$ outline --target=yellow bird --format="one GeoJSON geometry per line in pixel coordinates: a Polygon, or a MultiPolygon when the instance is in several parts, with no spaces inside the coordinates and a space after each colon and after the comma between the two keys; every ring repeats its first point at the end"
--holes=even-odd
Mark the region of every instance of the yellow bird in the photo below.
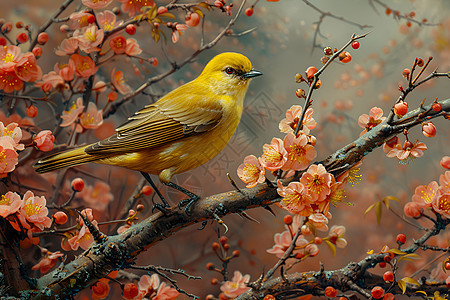
{"type": "Polygon", "coordinates": [[[248,58],[241,54],[228,52],[217,55],[207,64],[201,74],[194,80],[179,87],[152,104],[146,106],[129,118],[127,122],[117,128],[115,134],[108,138],[86,146],[53,155],[38,161],[34,166],[37,172],[42,173],[66,167],[70,167],[90,162],[119,166],[134,170],[157,175],[162,183],[172,185],[170,181],[173,175],[193,169],[206,163],[222,151],[236,130],[242,115],[244,98],[251,78],[262,75],[262,73],[252,69],[252,65],[248,58]]]}

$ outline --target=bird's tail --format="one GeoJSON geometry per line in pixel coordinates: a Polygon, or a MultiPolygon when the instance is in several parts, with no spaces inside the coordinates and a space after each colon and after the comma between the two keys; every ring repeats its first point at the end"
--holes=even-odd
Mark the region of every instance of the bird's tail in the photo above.
{"type": "Polygon", "coordinates": [[[96,155],[90,155],[85,152],[85,148],[89,147],[90,145],[82,147],[67,151],[58,153],[47,157],[39,161],[33,166],[38,173],[43,173],[63,168],[70,167],[94,161],[99,159],[100,157],[96,155]]]}

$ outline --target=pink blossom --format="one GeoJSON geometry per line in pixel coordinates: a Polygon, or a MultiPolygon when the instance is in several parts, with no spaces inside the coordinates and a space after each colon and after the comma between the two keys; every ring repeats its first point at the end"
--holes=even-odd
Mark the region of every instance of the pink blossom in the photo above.
{"type": "Polygon", "coordinates": [[[158,275],[156,274],[152,274],[152,276],[146,275],[141,276],[140,281],[139,279],[138,285],[140,292],[141,296],[151,299],[156,295],[158,288],[160,285],[160,280],[158,275]]]}
{"type": "Polygon", "coordinates": [[[173,288],[169,286],[165,284],[167,283],[162,282],[159,287],[156,296],[151,300],[171,300],[175,299],[179,296],[179,292],[174,288],[173,288]]]}
{"type": "Polygon", "coordinates": [[[93,9],[100,9],[104,8],[109,5],[112,1],[113,0],[82,0],[82,3],[86,6],[93,9]]]}
{"type": "Polygon", "coordinates": [[[13,71],[14,71],[18,62],[22,57],[21,49],[17,46],[11,45],[7,45],[9,46],[0,47],[0,71],[8,72],[13,71]]]}
{"type": "MultiPolygon", "coordinates": [[[[109,31],[113,30],[116,26],[122,25],[122,21],[118,22],[116,22],[116,16],[113,12],[109,10],[104,11],[97,14],[97,21],[100,27],[105,31],[109,31]]],[[[116,34],[112,35],[115,36],[115,35],[116,34]]]]}
{"type": "Polygon", "coordinates": [[[47,251],[46,253],[37,264],[32,267],[32,270],[37,270],[39,269],[42,274],[43,274],[47,273],[50,269],[54,267],[57,262],[58,258],[64,256],[64,254],[59,251],[53,252],[47,251]]]}
{"type": "Polygon", "coordinates": [[[420,206],[415,202],[407,202],[404,207],[404,212],[406,216],[413,218],[419,217],[421,213],[421,206],[420,206]]]}
{"type": "Polygon", "coordinates": [[[81,12],[76,12],[71,14],[69,17],[68,25],[71,30],[80,29],[78,28],[84,27],[89,25],[88,21],[88,17],[93,14],[83,11],[79,11],[81,12]]]}
{"type": "MultiPolygon", "coordinates": [[[[292,235],[290,231],[286,230],[281,233],[277,233],[274,235],[274,239],[275,245],[270,249],[266,250],[268,253],[276,255],[279,258],[281,258],[289,247],[292,242],[292,235]]],[[[305,247],[308,243],[308,241],[301,235],[300,235],[297,240],[295,244],[299,249],[305,247]]]]}
{"type": "Polygon", "coordinates": [[[446,187],[450,188],[450,171],[446,171],[445,173],[440,175],[439,182],[440,185],[446,187]]]}
{"type": "Polygon", "coordinates": [[[347,245],[347,241],[343,237],[345,234],[346,230],[345,226],[339,225],[341,226],[335,225],[333,225],[330,229],[329,233],[330,241],[338,247],[341,248],[345,248],[347,245]]]}
{"type": "Polygon", "coordinates": [[[288,211],[293,214],[298,214],[304,216],[308,216],[312,214],[313,210],[311,206],[312,198],[308,191],[302,183],[298,182],[290,182],[288,186],[284,187],[278,179],[277,185],[278,185],[277,191],[279,195],[284,198],[280,201],[280,206],[288,211]]]}
{"type": "Polygon", "coordinates": [[[319,254],[319,249],[317,245],[315,244],[307,244],[305,248],[305,254],[313,257],[319,254]]]}
{"type": "Polygon", "coordinates": [[[115,71],[115,68],[113,68],[111,76],[111,82],[118,92],[122,94],[123,95],[125,95],[131,92],[132,90],[130,86],[126,83],[126,77],[125,77],[123,72],[121,71],[115,71]]]}
{"type": "Polygon", "coordinates": [[[6,177],[8,173],[13,171],[18,162],[18,155],[16,151],[14,149],[13,144],[11,144],[12,139],[9,137],[0,137],[0,178],[6,177]]]}
{"type": "Polygon", "coordinates": [[[143,50],[140,47],[136,40],[132,38],[128,38],[126,41],[126,49],[125,53],[129,56],[135,56],[141,54],[143,50]]]}
{"type": "Polygon", "coordinates": [[[311,196],[314,201],[321,201],[325,200],[328,195],[329,195],[331,191],[331,187],[334,178],[331,174],[326,171],[325,167],[321,164],[317,165],[312,165],[308,168],[307,172],[303,173],[302,177],[301,177],[300,181],[304,186],[308,188],[311,196]]]}
{"type": "Polygon", "coordinates": [[[440,164],[441,166],[446,169],[450,169],[450,158],[449,156],[445,156],[441,159],[440,164]]]}
{"type": "Polygon", "coordinates": [[[249,283],[250,279],[250,275],[246,274],[244,277],[239,271],[235,271],[233,278],[229,281],[225,281],[220,288],[222,292],[223,292],[225,296],[232,299],[237,297],[248,290],[250,288],[245,284],[249,283]]]}
{"type": "Polygon", "coordinates": [[[17,75],[14,70],[10,71],[5,71],[1,69],[0,70],[0,90],[2,90],[6,93],[11,93],[14,91],[19,91],[23,88],[24,84],[24,83],[17,75]]]}
{"type": "Polygon", "coordinates": [[[432,122],[428,122],[422,125],[422,133],[427,137],[434,137],[436,135],[437,131],[436,127],[435,126],[432,122]]]}
{"type": "Polygon", "coordinates": [[[109,41],[109,44],[111,48],[115,54],[121,54],[125,53],[126,49],[126,45],[127,43],[125,37],[121,36],[123,35],[118,35],[118,36],[114,38],[109,41]]]}
{"type": "Polygon", "coordinates": [[[93,60],[88,56],[84,56],[77,54],[73,54],[69,59],[74,61],[75,67],[75,71],[76,75],[80,77],[85,78],[89,77],[97,72],[98,67],[95,67],[95,64],[93,60]]]}
{"type": "MultiPolygon", "coordinates": [[[[293,105],[290,109],[286,111],[286,118],[282,120],[279,124],[279,128],[281,132],[287,133],[291,132],[294,133],[302,113],[302,107],[298,105],[293,105]]],[[[305,114],[303,122],[303,126],[301,131],[306,134],[309,134],[310,130],[315,128],[317,123],[312,117],[313,113],[313,108],[308,108],[305,114]]]]}
{"type": "Polygon", "coordinates": [[[61,43],[61,44],[55,52],[56,55],[61,56],[65,56],[70,55],[75,53],[78,48],[78,46],[79,42],[77,38],[71,37],[72,38],[64,39],[61,43]]]}
{"type": "Polygon", "coordinates": [[[55,138],[50,130],[44,130],[40,132],[34,137],[33,142],[36,148],[41,151],[45,152],[50,151],[53,149],[55,138]]]}
{"type": "MultiPolygon", "coordinates": [[[[72,250],[76,250],[80,247],[85,250],[89,248],[90,244],[94,241],[92,235],[82,219],[79,216],[78,221],[79,225],[82,226],[80,230],[71,238],[67,241],[70,246],[72,250]]],[[[97,229],[98,227],[98,223],[94,218],[92,213],[92,209],[88,208],[82,211],[81,214],[85,215],[91,222],[97,229]]]]}
{"type": "Polygon", "coordinates": [[[9,140],[11,144],[15,150],[24,150],[24,144],[20,144],[20,140],[22,139],[22,131],[18,124],[13,122],[13,123],[8,124],[5,128],[4,123],[0,121],[0,137],[8,137],[12,138],[9,140]]]}
{"type": "Polygon", "coordinates": [[[85,27],[78,29],[73,33],[73,37],[77,38],[79,42],[78,47],[83,51],[87,53],[96,52],[101,50],[97,46],[102,42],[104,37],[104,33],[103,29],[98,29],[94,23],[85,27]]]}
{"type": "Polygon", "coordinates": [[[26,82],[33,82],[41,78],[42,76],[42,72],[41,68],[37,64],[36,58],[34,54],[31,52],[27,52],[19,59],[15,68],[16,75],[22,80],[26,82]]]}
{"type": "Polygon", "coordinates": [[[71,81],[74,79],[75,73],[75,64],[73,60],[68,60],[70,61],[66,64],[62,64],[56,63],[54,69],[54,71],[58,74],[67,82],[71,81]]]}
{"type": "Polygon", "coordinates": [[[295,170],[297,171],[306,169],[309,165],[312,160],[318,155],[315,149],[312,145],[308,144],[308,139],[305,134],[301,134],[296,139],[292,132],[289,132],[286,136],[284,140],[284,147],[287,152],[287,160],[282,169],[283,170],[295,170]]]}
{"type": "Polygon", "coordinates": [[[414,195],[412,197],[412,201],[416,203],[422,208],[430,207],[434,197],[435,197],[439,186],[437,182],[433,180],[430,184],[426,185],[420,185],[416,187],[414,195]]]}
{"type": "Polygon", "coordinates": [[[389,153],[391,150],[395,148],[398,143],[399,145],[399,138],[396,136],[391,139],[383,144],[383,150],[385,153],[389,153]]]}
{"type": "Polygon", "coordinates": [[[64,88],[65,84],[64,80],[60,75],[53,71],[51,71],[47,74],[42,75],[42,81],[36,82],[34,85],[38,87],[41,87],[45,92],[49,92],[53,89],[60,89],[64,88]]]}
{"type": "Polygon", "coordinates": [[[365,114],[361,115],[358,120],[358,125],[363,128],[366,128],[361,132],[360,136],[361,136],[385,120],[385,117],[382,117],[383,113],[383,109],[376,107],[370,108],[369,115],[365,114]]]}
{"type": "Polygon", "coordinates": [[[87,109],[87,110],[80,115],[80,123],[83,128],[88,129],[95,129],[102,125],[103,123],[103,113],[102,109],[98,110],[97,107],[94,102],[89,102],[87,109]]]}
{"type": "Polygon", "coordinates": [[[86,185],[83,190],[78,195],[86,202],[87,206],[93,207],[93,208],[101,211],[105,209],[114,198],[109,185],[101,181],[96,181],[94,186],[86,185]]]}
{"type": "Polygon", "coordinates": [[[21,200],[20,195],[14,192],[9,191],[4,195],[1,196],[0,205],[0,216],[4,218],[5,218],[10,215],[15,213],[21,208],[23,204],[23,200],[21,200]]]}
{"type": "Polygon", "coordinates": [[[246,188],[251,188],[255,186],[259,183],[265,182],[265,171],[257,158],[252,155],[250,155],[244,158],[244,163],[239,166],[237,170],[237,174],[242,181],[247,184],[246,188]]]}
{"type": "Polygon", "coordinates": [[[33,192],[27,191],[23,198],[23,205],[19,212],[18,217],[23,227],[30,230],[30,223],[41,230],[51,227],[52,222],[48,216],[48,210],[46,206],[46,200],[44,196],[35,196],[33,192]]]}
{"type": "Polygon", "coordinates": [[[68,111],[64,111],[62,115],[61,116],[62,122],[60,125],[61,127],[65,127],[73,125],[76,120],[80,114],[81,114],[84,109],[83,101],[81,97],[80,97],[70,106],[68,111]]]}
{"type": "Polygon", "coordinates": [[[173,43],[177,43],[182,33],[187,29],[188,29],[187,25],[183,24],[174,23],[172,27],[172,32],[171,37],[172,35],[172,41],[173,43]]]}
{"type": "Polygon", "coordinates": [[[122,3],[121,8],[121,9],[124,13],[128,13],[130,17],[136,15],[134,14],[140,13],[141,8],[145,6],[153,6],[155,1],[151,0],[119,0],[117,1],[122,3]]]}
{"type": "Polygon", "coordinates": [[[403,147],[399,144],[394,145],[394,148],[387,153],[387,157],[396,157],[400,160],[405,160],[409,158],[415,158],[423,156],[423,151],[427,150],[427,146],[422,142],[417,141],[413,144],[409,141],[408,140],[404,143],[403,147]]]}
{"type": "Polygon", "coordinates": [[[434,211],[440,214],[446,218],[450,219],[450,188],[444,187],[440,187],[437,192],[432,202],[432,207],[434,211]]]}
{"type": "Polygon", "coordinates": [[[327,225],[329,220],[328,219],[324,214],[320,212],[315,212],[317,213],[311,214],[308,218],[309,221],[317,230],[322,231],[326,231],[328,230],[328,226],[327,225]]]}
{"type": "Polygon", "coordinates": [[[275,171],[283,167],[287,160],[287,152],[284,147],[281,139],[277,138],[273,138],[270,144],[265,144],[263,147],[263,154],[260,159],[260,163],[267,169],[271,171],[275,171]]]}

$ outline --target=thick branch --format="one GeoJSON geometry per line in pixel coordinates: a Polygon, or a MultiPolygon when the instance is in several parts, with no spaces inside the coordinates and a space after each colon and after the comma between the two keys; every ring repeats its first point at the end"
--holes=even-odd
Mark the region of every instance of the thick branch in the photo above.
{"type": "MultiPolygon", "coordinates": [[[[270,184],[262,183],[253,188],[232,191],[203,198],[197,201],[191,208],[189,217],[183,210],[176,207],[169,210],[167,214],[157,213],[119,235],[109,237],[104,243],[94,245],[82,255],[61,269],[56,270],[38,280],[39,289],[50,289],[53,295],[57,294],[62,297],[75,294],[80,290],[93,284],[97,280],[104,277],[113,270],[126,268],[133,263],[137,255],[183,228],[208,219],[213,219],[217,216],[221,217],[230,213],[238,213],[244,210],[257,207],[263,207],[280,201],[276,187],[270,184]]],[[[336,176],[340,175],[372,151],[402,131],[393,126],[382,123],[352,143],[337,151],[322,162],[327,169],[336,176]]],[[[425,107],[410,112],[403,117],[408,118],[418,115],[429,108],[425,107]]],[[[444,112],[450,112],[450,98],[440,102],[444,112]]],[[[428,116],[435,117],[441,114],[431,109],[428,116]]],[[[285,181],[295,180],[299,178],[290,178],[285,181]]],[[[417,123],[411,123],[412,128],[417,123]]]]}

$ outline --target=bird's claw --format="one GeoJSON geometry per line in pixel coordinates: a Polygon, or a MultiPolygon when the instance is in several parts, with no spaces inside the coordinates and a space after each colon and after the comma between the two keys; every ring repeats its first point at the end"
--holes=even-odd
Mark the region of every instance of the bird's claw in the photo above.
{"type": "Polygon", "coordinates": [[[178,208],[181,209],[182,209],[183,206],[185,206],[184,210],[187,215],[190,215],[190,211],[191,207],[200,197],[194,194],[193,195],[191,198],[182,200],[178,203],[178,208]]]}
{"type": "Polygon", "coordinates": [[[158,210],[161,212],[165,215],[167,215],[169,206],[168,205],[156,203],[156,204],[153,205],[152,210],[152,214],[156,208],[158,210]]]}

